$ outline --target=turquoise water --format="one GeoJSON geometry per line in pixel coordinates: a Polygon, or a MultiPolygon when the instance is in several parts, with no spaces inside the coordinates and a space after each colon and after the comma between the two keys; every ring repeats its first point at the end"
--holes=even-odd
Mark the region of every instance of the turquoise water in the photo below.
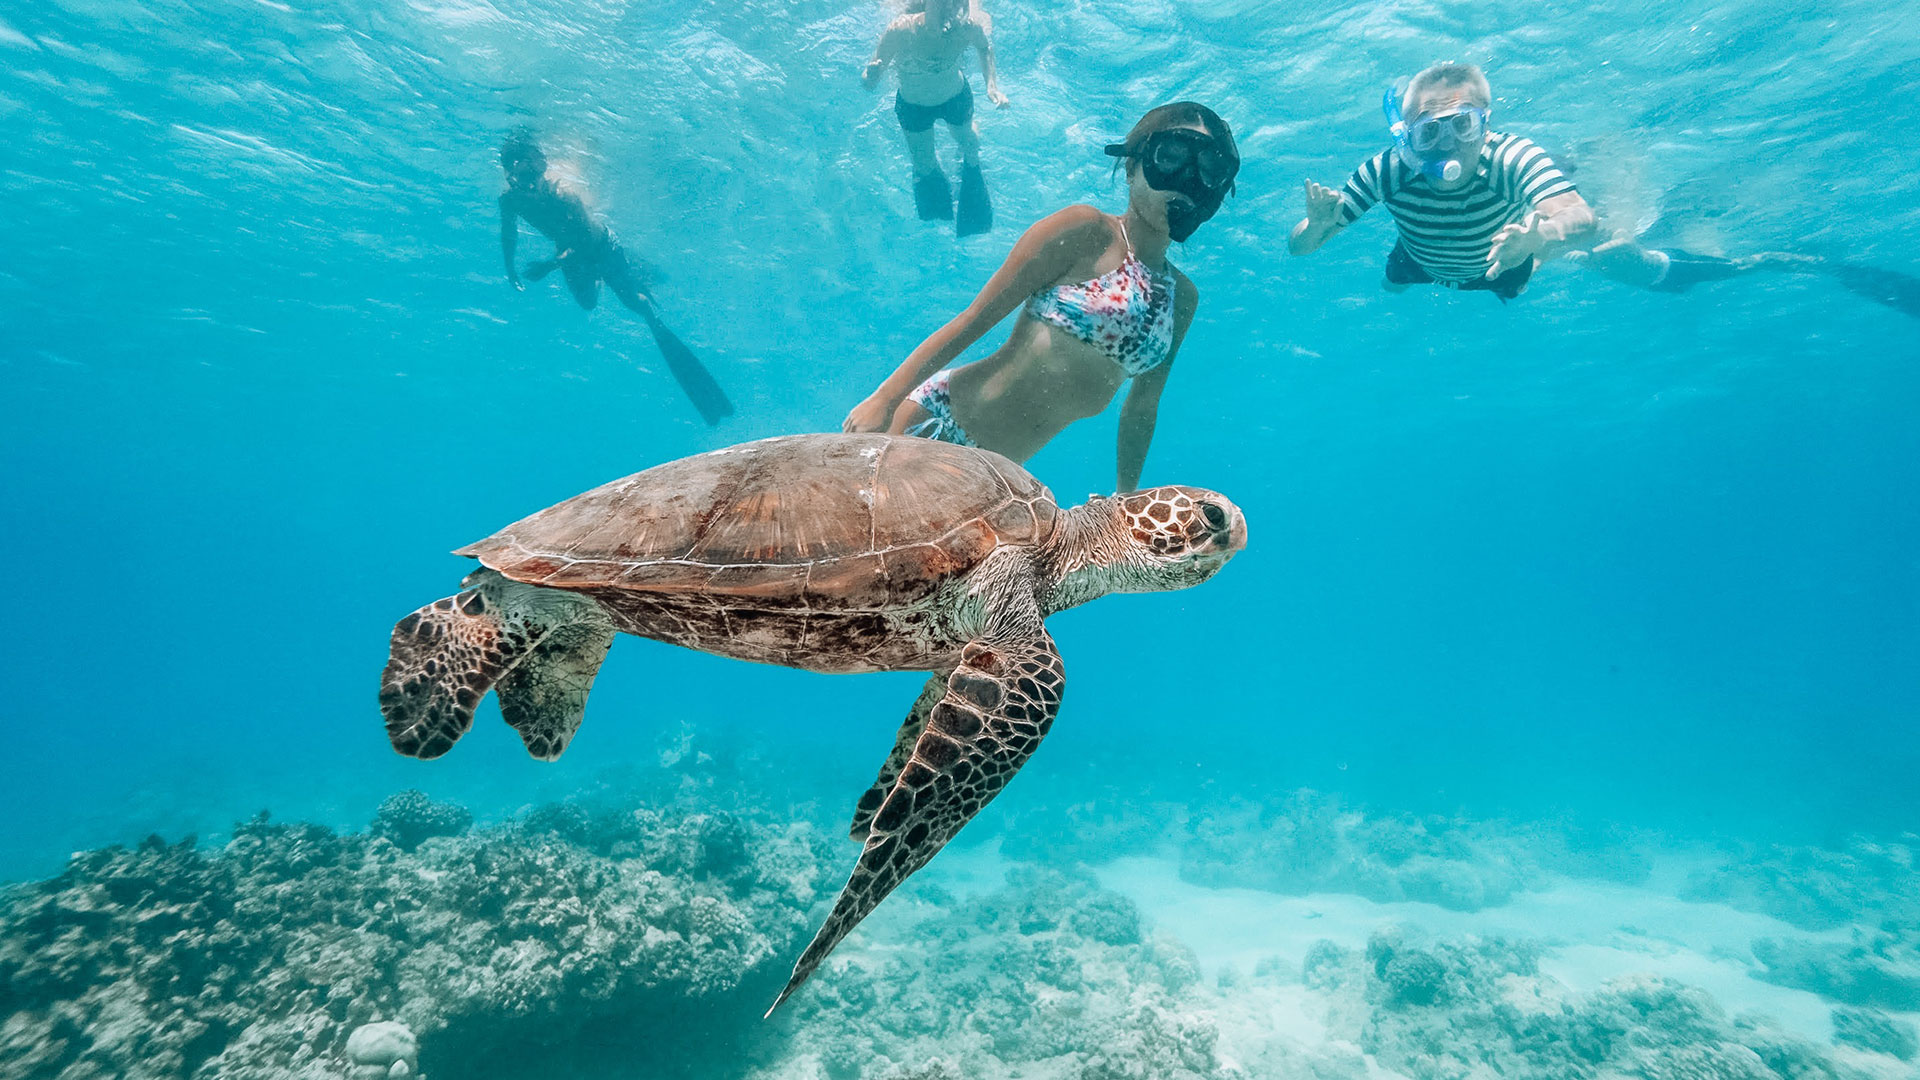
{"type": "MultiPolygon", "coordinates": [[[[579,739],[559,764],[531,763],[487,703],[471,737],[431,764],[392,754],[373,698],[391,624],[466,572],[447,551],[560,498],[660,461],[778,433],[827,430],[915,345],[968,302],[1026,223],[1076,201],[1119,212],[1126,196],[1100,149],[1155,103],[1194,97],[1233,123],[1245,161],[1237,197],[1172,256],[1203,296],[1165,400],[1146,480],[1215,487],[1245,509],[1252,543],[1215,581],[1191,592],[1115,598],[1053,619],[1072,693],[1046,748],[945,860],[984,859],[973,835],[1043,864],[1142,852],[1085,824],[1169,806],[1249,832],[1302,787],[1368,813],[1654,831],[1678,846],[1896,838],[1920,823],[1920,426],[1920,323],[1819,276],[1763,276],[1659,296],[1553,264],[1514,305],[1434,289],[1389,296],[1376,284],[1392,225],[1376,212],[1309,259],[1285,254],[1306,176],[1331,184],[1383,145],[1379,88],[1439,57],[1481,63],[1494,83],[1496,126],[1534,138],[1559,159],[1609,224],[1703,253],[1792,250],[1914,274],[1920,218],[1907,130],[1920,89],[1920,4],[1902,3],[1587,5],[1502,2],[1295,6],[1241,2],[993,5],[1002,83],[1013,107],[979,114],[1000,228],[968,241],[915,219],[890,95],[863,94],[857,76],[887,11],[869,3],[54,3],[0,4],[0,184],[11,257],[0,261],[0,466],[7,478],[0,536],[14,556],[0,713],[12,745],[0,802],[0,880],[53,876],[71,851],[161,834],[220,843],[253,812],[356,829],[405,787],[465,804],[485,823],[607,786],[680,744],[778,765],[701,789],[711,810],[750,805],[833,832],[883,754],[920,676],[828,677],[734,663],[623,637],[602,672],[579,739]],[[583,315],[553,278],[516,295],[499,278],[499,135],[525,122],[586,182],[628,249],[658,268],[663,318],[706,359],[739,411],[709,430],[682,400],[642,324],[611,302],[583,315]]],[[[1065,502],[1112,485],[1112,414],[1069,430],[1029,465],[1065,502]]],[[[1109,868],[1102,879],[1175,928],[1182,901],[1109,868]]],[[[1233,957],[1198,945],[1208,987],[1233,957]]],[[[1281,875],[1293,893],[1353,888],[1281,875]]],[[[1289,938],[1271,946],[1311,990],[1289,938]]]]}

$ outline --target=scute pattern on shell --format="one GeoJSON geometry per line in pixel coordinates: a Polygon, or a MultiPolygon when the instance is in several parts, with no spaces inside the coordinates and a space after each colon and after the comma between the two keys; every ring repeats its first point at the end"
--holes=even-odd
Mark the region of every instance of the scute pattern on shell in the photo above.
{"type": "Polygon", "coordinates": [[[721,595],[767,601],[877,610],[912,601],[952,577],[968,572],[999,545],[1039,545],[1052,535],[1060,513],[1049,491],[1017,464],[991,452],[923,439],[881,435],[816,434],[773,438],[671,462],[610,483],[548,508],[458,551],[519,582],[568,589],[721,595]]]}

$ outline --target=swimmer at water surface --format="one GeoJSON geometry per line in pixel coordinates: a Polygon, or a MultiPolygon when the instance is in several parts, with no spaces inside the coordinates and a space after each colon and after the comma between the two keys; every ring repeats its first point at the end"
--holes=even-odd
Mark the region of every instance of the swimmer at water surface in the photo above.
{"type": "Polygon", "coordinates": [[[954,220],[958,236],[986,233],[992,226],[992,207],[981,170],[972,88],[961,66],[969,49],[979,53],[987,99],[998,108],[1007,108],[1008,98],[999,90],[991,37],[991,20],[968,0],[923,0],[891,23],[883,33],[862,75],[865,87],[876,90],[886,69],[892,66],[899,82],[894,107],[912,158],[913,189],[917,212],[922,220],[954,220]],[[957,214],[953,193],[936,153],[933,130],[936,120],[946,123],[962,157],[957,214]]]}
{"type": "Polygon", "coordinates": [[[1650,247],[1622,229],[1588,252],[1568,252],[1568,261],[1587,266],[1610,279],[1655,292],[1681,294],[1703,284],[1747,277],[1757,273],[1785,273],[1827,276],[1857,295],[1914,318],[1920,318],[1920,278],[1902,272],[1791,252],[1768,251],[1737,257],[1698,254],[1673,247],[1650,247]]]}
{"type": "Polygon", "coordinates": [[[553,257],[527,264],[526,275],[537,282],[558,268],[579,307],[590,310],[596,307],[602,281],[625,306],[645,318],[675,379],[705,420],[712,425],[734,411],[718,383],[684,344],[661,324],[643,280],[635,271],[610,229],[597,219],[582,193],[553,171],[532,133],[524,128],[510,132],[500,147],[500,160],[507,186],[500,196],[500,240],[507,279],[515,290],[525,291],[516,261],[519,221],[524,220],[556,245],[553,257]]]}

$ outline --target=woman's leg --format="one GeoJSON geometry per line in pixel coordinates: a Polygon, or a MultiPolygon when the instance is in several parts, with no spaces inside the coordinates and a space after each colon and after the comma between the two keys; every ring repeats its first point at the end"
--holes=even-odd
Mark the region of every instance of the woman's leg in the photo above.
{"type": "Polygon", "coordinates": [[[896,435],[905,434],[908,429],[923,423],[932,418],[932,414],[913,400],[909,399],[902,402],[896,409],[886,433],[896,435]]]}

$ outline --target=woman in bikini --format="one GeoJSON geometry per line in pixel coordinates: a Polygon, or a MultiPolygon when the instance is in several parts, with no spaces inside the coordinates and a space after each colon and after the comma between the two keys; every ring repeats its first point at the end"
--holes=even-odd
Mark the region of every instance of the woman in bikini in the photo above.
{"type": "Polygon", "coordinates": [[[1128,208],[1120,217],[1080,204],[1058,212],[1031,226],[970,306],[920,345],[877,390],[848,414],[842,430],[915,435],[989,449],[1020,462],[1030,458],[1073,421],[1102,413],[1123,383],[1133,380],[1118,425],[1117,492],[1136,491],[1155,426],[1158,401],[1198,302],[1196,288],[1164,258],[1170,242],[1186,240],[1231,191],[1240,160],[1228,125],[1211,110],[1190,101],[1154,108],[1108,153],[1124,161],[1129,190],[1128,208]],[[945,371],[945,367],[1015,309],[1021,310],[1008,342],[984,359],[945,371]]]}

